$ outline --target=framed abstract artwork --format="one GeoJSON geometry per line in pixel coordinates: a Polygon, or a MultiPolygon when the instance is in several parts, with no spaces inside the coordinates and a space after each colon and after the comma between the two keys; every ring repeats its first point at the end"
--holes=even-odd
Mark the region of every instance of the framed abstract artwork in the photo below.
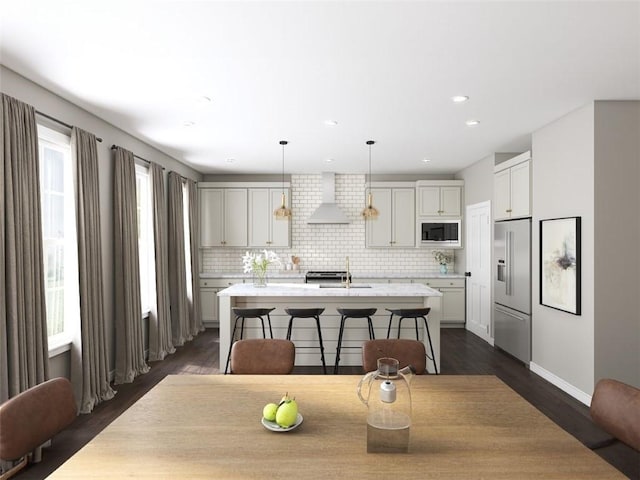
{"type": "Polygon", "coordinates": [[[567,217],[544,220],[540,220],[540,304],[576,315],[581,315],[581,217],[567,217]]]}

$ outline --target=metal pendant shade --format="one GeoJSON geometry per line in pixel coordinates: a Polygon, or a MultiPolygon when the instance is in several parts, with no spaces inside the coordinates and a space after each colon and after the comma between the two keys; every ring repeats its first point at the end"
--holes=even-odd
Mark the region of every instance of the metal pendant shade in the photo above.
{"type": "Polygon", "coordinates": [[[282,147],[282,186],[281,203],[280,207],[274,210],[274,215],[277,220],[287,220],[292,217],[292,213],[291,209],[287,208],[286,203],[286,198],[284,188],[284,148],[289,142],[282,140],[279,142],[282,147]]]}
{"type": "Polygon", "coordinates": [[[377,209],[373,205],[373,197],[371,191],[371,147],[375,142],[372,140],[370,140],[365,143],[369,146],[369,185],[368,189],[367,202],[366,206],[361,213],[362,217],[366,220],[375,219],[378,217],[379,213],[377,209]]]}

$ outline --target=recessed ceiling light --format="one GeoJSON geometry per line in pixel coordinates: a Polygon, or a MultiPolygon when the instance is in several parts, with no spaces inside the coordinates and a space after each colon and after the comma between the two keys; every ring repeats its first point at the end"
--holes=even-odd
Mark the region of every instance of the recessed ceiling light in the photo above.
{"type": "Polygon", "coordinates": [[[324,162],[329,163],[331,163],[335,160],[332,158],[328,158],[324,160],[326,161],[324,162]]]}
{"type": "Polygon", "coordinates": [[[211,102],[212,100],[210,97],[206,96],[202,95],[204,96],[197,97],[199,98],[195,101],[199,104],[207,104],[211,102]]]}
{"type": "Polygon", "coordinates": [[[465,102],[470,99],[469,98],[468,96],[458,95],[451,97],[451,100],[455,103],[461,103],[465,102]]]}
{"type": "Polygon", "coordinates": [[[330,126],[337,126],[338,124],[339,123],[335,120],[325,120],[324,123],[325,125],[330,126]]]}
{"type": "Polygon", "coordinates": [[[431,161],[431,159],[427,158],[423,158],[422,161],[423,163],[427,163],[431,161]]]}
{"type": "Polygon", "coordinates": [[[468,120],[465,122],[467,126],[476,126],[480,124],[480,122],[479,120],[471,119],[472,120],[468,120]]]}
{"type": "Polygon", "coordinates": [[[227,163],[234,163],[235,161],[235,159],[233,158],[228,158],[224,161],[227,163]]]}
{"type": "Polygon", "coordinates": [[[184,121],[183,124],[184,127],[190,127],[195,125],[195,122],[193,121],[184,121]]]}

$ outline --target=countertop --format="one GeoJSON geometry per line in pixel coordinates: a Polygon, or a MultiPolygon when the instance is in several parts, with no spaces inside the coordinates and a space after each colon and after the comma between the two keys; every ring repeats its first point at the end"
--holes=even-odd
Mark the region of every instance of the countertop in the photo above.
{"type": "MultiPolygon", "coordinates": [[[[417,272],[413,273],[409,272],[351,272],[353,280],[364,279],[412,279],[421,278],[444,279],[454,279],[465,278],[465,274],[450,273],[446,274],[442,274],[438,272],[417,272]]],[[[268,271],[267,277],[275,279],[300,279],[304,280],[306,272],[300,271],[268,271]]],[[[236,278],[251,279],[253,274],[240,272],[234,273],[225,273],[207,272],[205,273],[200,273],[200,278],[204,279],[211,278],[236,278]]]]}
{"type": "Polygon", "coordinates": [[[218,292],[218,296],[231,297],[250,297],[255,296],[278,297],[305,297],[309,296],[316,297],[441,297],[442,293],[425,285],[416,283],[397,283],[381,284],[373,283],[363,289],[364,283],[356,283],[349,289],[340,287],[332,288],[321,288],[320,284],[290,283],[277,283],[269,284],[265,287],[255,287],[250,283],[236,284],[218,292]]]}

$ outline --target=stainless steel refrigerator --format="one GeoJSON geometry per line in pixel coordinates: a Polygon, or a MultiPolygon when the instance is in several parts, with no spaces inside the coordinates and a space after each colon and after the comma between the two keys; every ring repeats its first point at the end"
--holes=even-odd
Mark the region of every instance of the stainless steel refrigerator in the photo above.
{"type": "Polygon", "coordinates": [[[524,219],[495,222],[494,227],[494,257],[495,261],[494,270],[494,344],[515,357],[528,364],[531,358],[531,218],[524,219]]]}

